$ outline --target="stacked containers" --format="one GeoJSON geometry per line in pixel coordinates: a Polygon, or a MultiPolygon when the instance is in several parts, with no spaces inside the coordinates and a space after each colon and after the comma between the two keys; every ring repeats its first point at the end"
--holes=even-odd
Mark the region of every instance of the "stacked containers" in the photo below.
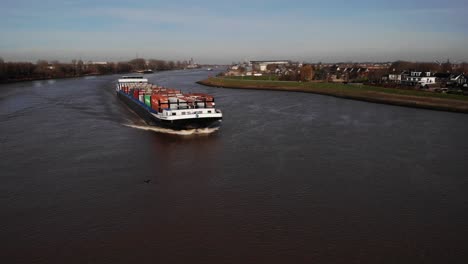
{"type": "Polygon", "coordinates": [[[174,97],[169,97],[168,99],[170,104],[169,107],[171,109],[178,109],[178,98],[174,97]]]}
{"type": "Polygon", "coordinates": [[[151,107],[151,95],[147,94],[145,94],[144,97],[144,102],[146,106],[151,107]]]}
{"type": "Polygon", "coordinates": [[[135,84],[131,83],[121,87],[122,91],[143,103],[154,110],[159,111],[165,109],[176,109],[199,108],[214,108],[214,98],[209,95],[201,93],[186,94],[182,94],[181,91],[176,89],[159,87],[155,85],[136,83],[135,84]]]}
{"type": "Polygon", "coordinates": [[[165,109],[169,108],[168,99],[167,97],[161,94],[157,93],[153,93],[151,96],[151,102],[153,110],[159,111],[165,109]]]}
{"type": "Polygon", "coordinates": [[[181,109],[187,108],[187,102],[181,98],[175,97],[169,97],[170,109],[176,109],[183,108],[181,109]]]}
{"type": "Polygon", "coordinates": [[[194,98],[185,96],[183,95],[181,98],[184,100],[187,107],[188,108],[193,108],[195,100],[194,98]]]}
{"type": "Polygon", "coordinates": [[[201,101],[197,101],[196,105],[198,109],[199,108],[205,108],[205,102],[201,101]]]}
{"type": "Polygon", "coordinates": [[[139,96],[138,97],[140,98],[138,98],[140,102],[144,103],[144,98],[145,92],[141,90],[139,92],[139,96]]]}
{"type": "Polygon", "coordinates": [[[187,109],[188,107],[188,102],[181,97],[178,97],[178,108],[181,109],[187,109]]]}
{"type": "Polygon", "coordinates": [[[197,108],[210,108],[214,107],[214,99],[212,96],[205,94],[199,93],[195,93],[193,94],[187,94],[186,96],[194,99],[196,102],[195,104],[197,108]]]}
{"type": "Polygon", "coordinates": [[[211,96],[208,95],[204,97],[206,106],[204,107],[212,108],[210,107],[214,107],[214,98],[211,96]]]}
{"type": "Polygon", "coordinates": [[[160,108],[163,109],[168,109],[170,105],[168,101],[167,96],[166,98],[165,96],[161,98],[160,103],[161,101],[160,105],[160,108]]]}
{"type": "Polygon", "coordinates": [[[159,111],[159,97],[156,95],[151,95],[151,106],[153,110],[158,111],[159,111]]]}
{"type": "Polygon", "coordinates": [[[122,89],[124,93],[128,94],[129,88],[128,86],[124,86],[123,88],[122,86],[122,89]]]}

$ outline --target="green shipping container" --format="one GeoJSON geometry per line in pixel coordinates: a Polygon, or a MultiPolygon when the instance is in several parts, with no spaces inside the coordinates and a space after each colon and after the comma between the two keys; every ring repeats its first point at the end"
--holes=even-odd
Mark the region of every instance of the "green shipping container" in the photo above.
{"type": "Polygon", "coordinates": [[[151,107],[151,95],[144,95],[144,100],[145,104],[149,107],[151,107]]]}

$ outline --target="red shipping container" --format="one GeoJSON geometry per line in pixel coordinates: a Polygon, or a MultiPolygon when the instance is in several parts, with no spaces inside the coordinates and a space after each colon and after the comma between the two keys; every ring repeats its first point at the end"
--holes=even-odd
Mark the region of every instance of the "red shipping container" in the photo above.
{"type": "Polygon", "coordinates": [[[168,108],[168,98],[165,96],[160,94],[154,93],[151,96],[151,102],[153,109],[154,110],[158,111],[163,109],[168,108]]]}

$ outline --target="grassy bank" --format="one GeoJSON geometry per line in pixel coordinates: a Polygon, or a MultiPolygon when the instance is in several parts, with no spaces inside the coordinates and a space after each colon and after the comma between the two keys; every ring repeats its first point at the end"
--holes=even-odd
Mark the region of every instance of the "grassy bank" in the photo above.
{"type": "Polygon", "coordinates": [[[311,82],[300,82],[240,79],[234,78],[213,77],[197,82],[200,84],[217,87],[245,89],[274,90],[314,93],[344,98],[396,105],[448,111],[468,113],[468,97],[462,95],[446,94],[412,90],[376,87],[365,85],[358,85],[335,83],[311,82]]]}
{"type": "Polygon", "coordinates": [[[228,79],[239,80],[252,80],[269,81],[279,81],[279,80],[278,76],[226,76],[222,78],[228,79]]]}

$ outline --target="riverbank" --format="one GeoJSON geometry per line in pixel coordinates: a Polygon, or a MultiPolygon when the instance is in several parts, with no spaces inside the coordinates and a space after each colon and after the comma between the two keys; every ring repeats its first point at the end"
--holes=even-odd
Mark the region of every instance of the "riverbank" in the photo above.
{"type": "Polygon", "coordinates": [[[119,75],[131,75],[135,74],[138,75],[151,74],[159,72],[166,71],[181,70],[179,69],[175,69],[171,70],[163,70],[155,71],[152,73],[147,73],[129,72],[117,73],[113,73],[97,74],[99,73],[92,74],[72,75],[68,76],[52,77],[42,77],[32,78],[14,79],[4,80],[0,81],[0,85],[4,84],[17,83],[33,81],[52,80],[70,79],[94,76],[98,76],[119,75]]]}
{"type": "Polygon", "coordinates": [[[369,102],[411,107],[464,113],[468,113],[468,96],[449,94],[436,93],[423,91],[376,87],[365,85],[357,85],[337,83],[307,82],[274,81],[264,80],[250,80],[234,79],[219,77],[213,77],[197,82],[197,83],[208,86],[239,89],[271,90],[313,93],[369,102]]]}
{"type": "Polygon", "coordinates": [[[31,78],[17,79],[13,79],[0,81],[0,85],[3,84],[17,83],[33,81],[53,80],[67,79],[78,78],[93,76],[99,76],[112,75],[110,74],[88,74],[86,75],[67,76],[55,77],[45,77],[31,78]]]}

